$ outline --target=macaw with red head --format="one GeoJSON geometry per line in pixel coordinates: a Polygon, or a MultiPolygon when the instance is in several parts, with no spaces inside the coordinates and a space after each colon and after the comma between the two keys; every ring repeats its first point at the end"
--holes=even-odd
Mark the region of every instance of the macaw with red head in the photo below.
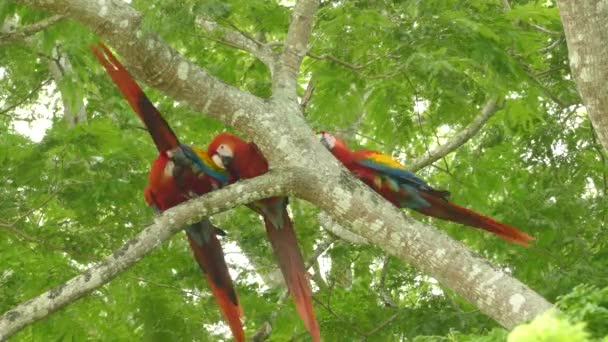
{"type": "Polygon", "coordinates": [[[442,219],[482,229],[491,232],[508,241],[519,245],[528,246],[533,237],[513,227],[477,213],[469,209],[459,206],[448,201],[449,191],[434,189],[396,160],[389,155],[380,152],[369,150],[350,150],[343,140],[327,132],[321,132],[321,143],[328,148],[331,152],[348,170],[391,203],[400,208],[407,208],[415,210],[425,215],[442,219]]]}
{"type": "MultiPolygon", "coordinates": [[[[297,239],[292,222],[288,215],[287,208],[288,201],[286,197],[273,197],[251,203],[249,206],[263,217],[268,236],[278,261],[289,291],[293,297],[296,304],[296,308],[307,329],[310,333],[313,341],[320,341],[320,333],[318,324],[316,320],[312,303],[312,293],[303,259],[298,246],[297,239]]],[[[253,142],[248,143],[233,134],[227,133],[221,133],[212,140],[208,147],[207,152],[219,167],[228,171],[234,181],[256,177],[267,172],[269,168],[267,161],[258,148],[253,142]]]]}
{"type": "MultiPolygon", "coordinates": [[[[147,202],[156,212],[161,212],[188,200],[192,197],[208,193],[228,183],[228,174],[214,164],[205,151],[181,144],[173,131],[128,72],[104,44],[99,43],[99,47],[91,46],[94,54],[123,94],[133,109],[146,126],[160,154],[152,164],[149,176],[149,181],[144,193],[147,202]]],[[[241,319],[242,311],[228,269],[220,242],[216,235],[226,235],[223,231],[215,227],[207,218],[202,221],[185,228],[189,243],[198,264],[205,274],[210,287],[232,331],[235,340],[240,342],[245,340],[241,319]]]]}

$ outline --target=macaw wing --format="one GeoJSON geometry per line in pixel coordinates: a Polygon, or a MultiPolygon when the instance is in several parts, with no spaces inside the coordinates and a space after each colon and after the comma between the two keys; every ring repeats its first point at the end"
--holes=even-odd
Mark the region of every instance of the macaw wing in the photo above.
{"type": "Polygon", "coordinates": [[[132,108],[144,123],[153,139],[159,151],[167,151],[175,148],[179,146],[179,141],[175,134],[160,113],[147,97],[146,95],[126,69],[103,43],[99,42],[97,47],[91,44],[92,52],[98,60],[104,67],[132,108]]]}
{"type": "Polygon", "coordinates": [[[173,150],[173,158],[176,162],[190,166],[195,174],[204,173],[214,179],[222,185],[228,184],[228,175],[226,171],[216,166],[216,165],[205,151],[194,147],[182,144],[178,152],[173,150]],[[181,155],[179,151],[183,152],[181,155]]]}
{"type": "Polygon", "coordinates": [[[362,158],[359,158],[355,161],[360,165],[369,168],[381,174],[395,179],[401,183],[405,183],[419,189],[424,190],[432,189],[427,183],[412,172],[408,171],[405,167],[389,155],[374,151],[364,151],[362,158]]]}

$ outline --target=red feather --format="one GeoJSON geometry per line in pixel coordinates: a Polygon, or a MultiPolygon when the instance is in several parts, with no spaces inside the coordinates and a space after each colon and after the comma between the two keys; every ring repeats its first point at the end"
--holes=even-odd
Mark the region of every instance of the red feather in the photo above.
{"type": "Polygon", "coordinates": [[[118,87],[133,109],[146,126],[156,145],[159,151],[169,151],[179,146],[179,141],[175,134],[167,123],[126,69],[103,43],[99,42],[100,51],[93,45],[90,46],[94,54],[98,60],[104,67],[114,82],[118,87]]]}
{"type": "MultiPolygon", "coordinates": [[[[267,233],[289,291],[293,297],[296,304],[296,308],[307,329],[310,333],[313,341],[320,341],[320,330],[316,320],[312,300],[312,293],[301,253],[298,247],[297,238],[293,226],[286,209],[287,199],[274,197],[258,201],[249,206],[263,216],[267,233]]],[[[238,137],[229,133],[221,133],[213,139],[208,148],[209,155],[215,155],[220,145],[225,145],[233,151],[233,159],[228,169],[235,180],[253,178],[268,172],[268,163],[254,143],[247,143],[238,137]]]]}
{"type": "MultiPolygon", "coordinates": [[[[149,176],[149,182],[144,191],[144,196],[148,204],[161,212],[188,200],[190,192],[197,194],[203,194],[212,191],[216,181],[207,175],[199,176],[194,174],[191,169],[178,166],[168,157],[167,152],[179,146],[179,141],[170,127],[131,76],[104,44],[99,43],[102,53],[96,47],[91,46],[94,54],[110,75],[141,120],[145,123],[160,153],[157,159],[153,162],[149,176]]],[[[188,240],[196,260],[202,270],[206,276],[210,287],[224,316],[228,322],[236,341],[246,341],[241,321],[242,311],[224,257],[221,245],[216,235],[217,229],[207,219],[186,229],[188,240]]]]}

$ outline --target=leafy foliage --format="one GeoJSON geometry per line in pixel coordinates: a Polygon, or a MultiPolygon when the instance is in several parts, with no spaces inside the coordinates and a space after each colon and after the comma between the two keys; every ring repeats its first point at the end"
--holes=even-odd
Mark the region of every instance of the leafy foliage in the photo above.
{"type": "MultiPolygon", "coordinates": [[[[310,56],[304,60],[299,87],[302,96],[309,82],[316,84],[305,114],[312,127],[335,132],[349,138],[351,145],[383,150],[406,161],[440,145],[472,121],[489,97],[505,97],[505,107],[466,145],[418,173],[436,187],[450,189],[454,201],[507,222],[537,237],[530,250],[510,245],[488,234],[436,220],[432,222],[506,270],[553,302],[560,297],[561,306],[573,320],[587,322],[586,328],[549,315],[511,333],[509,341],[528,341],[577,335],[581,340],[606,336],[606,288],[608,261],[607,215],[608,166],[584,112],[567,67],[567,51],[557,10],[552,2],[516,0],[507,11],[499,1],[480,0],[458,1],[322,1],[312,34],[310,56]]],[[[87,48],[98,39],[90,30],[71,20],[63,20],[41,33],[0,48],[0,215],[0,311],[4,311],[68,279],[115,250],[153,219],[146,205],[141,194],[155,150],[145,130],[87,48]],[[85,100],[88,120],[71,128],[63,121],[63,103],[74,104],[85,100]],[[72,66],[60,82],[54,82],[48,67],[60,51],[68,55],[72,66]],[[23,135],[23,126],[50,123],[42,141],[34,141],[23,135]]],[[[325,340],[415,341],[501,341],[509,334],[456,295],[404,263],[386,257],[378,248],[335,242],[314,264],[315,307],[325,340]]],[[[217,340],[226,338],[221,316],[182,236],[178,235],[118,278],[82,300],[19,333],[14,340],[217,340]]],[[[134,1],[130,4],[142,13],[145,29],[157,32],[175,48],[225,82],[262,97],[271,96],[269,70],[254,57],[220,43],[196,25],[196,16],[209,16],[228,29],[239,30],[261,41],[282,42],[290,20],[290,1],[134,1]]],[[[246,328],[249,336],[266,321],[273,321],[272,340],[308,340],[291,302],[279,304],[283,289],[273,277],[277,268],[259,218],[243,207],[212,218],[230,234],[224,240],[246,316],[246,328]]],[[[184,142],[203,145],[224,126],[145,86],[145,90],[184,142]]],[[[293,198],[291,207],[304,256],[311,257],[318,245],[330,238],[316,223],[317,208],[293,198]]],[[[44,19],[48,14],[3,1],[0,5],[0,22],[17,19],[20,26],[44,19]]]]}

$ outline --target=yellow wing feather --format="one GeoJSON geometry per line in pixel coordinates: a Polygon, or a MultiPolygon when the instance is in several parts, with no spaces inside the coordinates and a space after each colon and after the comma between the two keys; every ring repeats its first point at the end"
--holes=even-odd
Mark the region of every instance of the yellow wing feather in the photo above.
{"type": "Polygon", "coordinates": [[[389,155],[382,153],[373,151],[369,151],[372,152],[367,155],[369,159],[379,164],[382,164],[392,168],[404,170],[407,170],[405,166],[400,163],[395,159],[389,155]]]}

